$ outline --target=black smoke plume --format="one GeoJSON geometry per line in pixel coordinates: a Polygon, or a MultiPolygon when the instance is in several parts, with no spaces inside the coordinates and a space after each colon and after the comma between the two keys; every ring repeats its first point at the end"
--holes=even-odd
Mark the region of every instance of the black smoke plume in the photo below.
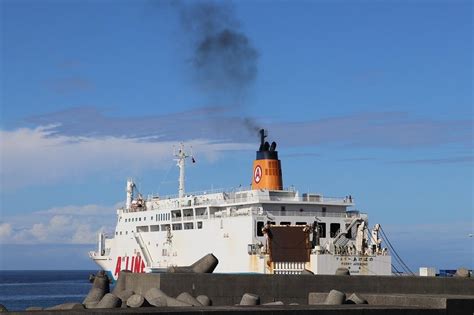
{"type": "Polygon", "coordinates": [[[231,89],[245,89],[254,81],[257,73],[257,68],[256,61],[259,55],[249,42],[248,38],[244,34],[225,29],[216,34],[209,35],[203,39],[196,48],[193,60],[193,66],[197,76],[198,82],[204,83],[205,87],[231,89]]]}
{"type": "Polygon", "coordinates": [[[246,128],[248,132],[252,135],[258,135],[259,132],[261,128],[254,118],[246,117],[244,119],[243,117],[242,123],[246,128]]]}
{"type": "Polygon", "coordinates": [[[222,1],[218,3],[209,1],[189,2],[183,2],[173,3],[179,11],[182,26],[187,35],[191,36],[192,46],[191,66],[194,78],[199,87],[207,91],[217,91],[227,93],[232,97],[245,92],[255,81],[257,74],[259,53],[245,33],[241,29],[232,7],[229,2],[222,1]]]}
{"type": "MultiPolygon", "coordinates": [[[[245,106],[248,93],[255,81],[258,73],[258,65],[259,53],[243,30],[230,2],[222,1],[217,2],[211,1],[184,1],[180,0],[168,1],[157,1],[160,6],[166,5],[178,14],[182,33],[189,44],[190,50],[188,59],[189,71],[193,80],[201,91],[210,97],[213,103],[238,112],[239,116],[232,118],[239,127],[237,131],[245,130],[248,135],[257,136],[259,128],[257,122],[245,114],[245,106]]],[[[220,126],[222,120],[226,120],[231,117],[213,117],[214,125],[220,126]]]]}

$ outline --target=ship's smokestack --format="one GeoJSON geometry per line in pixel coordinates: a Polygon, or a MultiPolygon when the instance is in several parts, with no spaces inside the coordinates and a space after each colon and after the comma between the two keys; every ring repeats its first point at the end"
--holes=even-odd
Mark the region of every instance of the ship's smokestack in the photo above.
{"type": "Polygon", "coordinates": [[[267,132],[263,129],[259,130],[260,138],[260,144],[259,149],[256,153],[256,159],[253,164],[253,170],[252,189],[283,190],[281,165],[276,148],[277,145],[275,141],[270,145],[268,141],[264,141],[268,136],[267,132]]]}
{"type": "Polygon", "coordinates": [[[260,137],[261,141],[260,150],[264,149],[263,148],[264,143],[265,139],[268,136],[265,134],[265,130],[264,129],[260,129],[259,134],[260,132],[260,137]]]}

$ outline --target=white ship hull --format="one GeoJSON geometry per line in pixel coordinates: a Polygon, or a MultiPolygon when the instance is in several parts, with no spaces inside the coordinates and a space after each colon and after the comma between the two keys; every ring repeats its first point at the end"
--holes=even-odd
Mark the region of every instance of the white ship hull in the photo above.
{"type": "Polygon", "coordinates": [[[127,183],[127,199],[124,207],[117,210],[117,223],[113,237],[99,234],[98,250],[89,253],[90,257],[113,278],[117,278],[121,270],[130,270],[134,272],[160,272],[174,266],[189,266],[205,255],[211,253],[218,258],[219,262],[214,272],[223,273],[236,273],[297,274],[306,269],[316,274],[334,274],[338,267],[345,267],[354,275],[391,275],[391,258],[382,246],[378,233],[379,224],[369,234],[367,214],[347,209],[354,206],[352,196],[341,198],[328,198],[318,194],[300,194],[292,189],[283,190],[280,161],[273,142],[271,146],[263,139],[267,136],[261,131],[262,140],[254,165],[252,189],[222,192],[184,194],[184,161],[188,157],[182,147],[176,156],[180,172],[179,196],[170,197],[149,196],[146,200],[139,194],[134,196],[135,185],[130,179],[127,183]]]}
{"type": "MultiPolygon", "coordinates": [[[[249,244],[261,244],[265,250],[265,236],[257,236],[257,223],[271,220],[276,224],[289,223],[293,226],[297,224],[312,224],[316,216],[321,224],[338,224],[342,226],[358,219],[364,220],[364,214],[357,215],[340,213],[331,215],[320,212],[294,215],[290,213],[284,216],[275,216],[270,213],[254,214],[250,207],[248,211],[229,215],[222,213],[204,216],[169,219],[158,211],[124,213],[119,210],[119,224],[114,238],[103,239],[103,252],[90,252],[91,256],[98,265],[116,279],[120,270],[130,270],[134,272],[158,272],[172,266],[185,266],[190,265],[208,253],[213,253],[220,261],[214,272],[221,273],[300,273],[304,269],[320,274],[334,274],[338,267],[348,268],[353,275],[391,275],[391,257],[387,255],[365,255],[349,254],[337,255],[312,252],[308,262],[269,262],[269,254],[264,252],[249,253],[249,244]],[[169,225],[171,230],[160,230],[169,225]],[[151,231],[158,226],[159,231],[151,231]],[[172,230],[178,226],[182,229],[172,230]],[[164,220],[160,220],[160,214],[164,220]],[[185,225],[190,229],[184,229],[185,225]]],[[[320,244],[330,244],[331,238],[320,238],[320,244]]]]}

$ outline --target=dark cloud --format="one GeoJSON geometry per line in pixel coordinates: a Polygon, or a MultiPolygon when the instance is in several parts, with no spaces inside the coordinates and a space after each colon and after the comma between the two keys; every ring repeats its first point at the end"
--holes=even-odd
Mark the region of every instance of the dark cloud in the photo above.
{"type": "MultiPolygon", "coordinates": [[[[273,123],[263,126],[269,130],[270,137],[278,142],[279,147],[310,147],[327,146],[365,148],[413,148],[436,147],[452,144],[468,148],[472,147],[472,120],[436,120],[415,118],[406,113],[363,113],[317,120],[273,123]]],[[[239,116],[228,107],[206,107],[161,115],[137,117],[117,117],[93,107],[79,107],[60,112],[30,117],[27,122],[37,125],[60,124],[53,130],[59,134],[83,136],[151,137],[158,140],[179,141],[199,138],[220,141],[241,141],[256,142],[258,126],[252,119],[239,116]]]]}
{"type": "Polygon", "coordinates": [[[276,139],[283,139],[281,144],[290,145],[328,145],[358,147],[415,148],[420,147],[434,147],[449,144],[462,144],[468,146],[472,145],[472,120],[434,120],[427,118],[417,118],[407,113],[401,112],[378,112],[374,113],[364,113],[341,116],[311,121],[285,122],[273,124],[271,129],[276,139]]]}
{"type": "Polygon", "coordinates": [[[361,162],[368,161],[374,161],[378,160],[376,158],[368,157],[354,157],[352,158],[348,158],[338,159],[338,161],[347,162],[352,162],[357,161],[361,162]]]}
{"type": "Polygon", "coordinates": [[[404,164],[429,165],[455,164],[470,164],[474,163],[474,156],[455,156],[457,157],[437,158],[436,159],[430,158],[423,159],[403,160],[397,161],[391,163],[404,164]]]}
{"type": "Polygon", "coordinates": [[[159,141],[179,141],[202,138],[202,139],[245,141],[256,139],[258,135],[256,131],[249,132],[249,126],[253,120],[243,117],[236,116],[230,107],[205,107],[179,112],[154,116],[150,115],[141,117],[119,117],[111,115],[94,107],[76,107],[54,113],[29,117],[26,121],[36,125],[47,125],[58,124],[52,131],[56,134],[62,134],[72,136],[93,136],[97,137],[110,136],[133,138],[149,137],[159,141]]]}
{"type": "Polygon", "coordinates": [[[289,158],[314,157],[321,157],[321,154],[317,153],[303,152],[299,152],[297,153],[281,154],[280,157],[283,158],[289,158]]]}

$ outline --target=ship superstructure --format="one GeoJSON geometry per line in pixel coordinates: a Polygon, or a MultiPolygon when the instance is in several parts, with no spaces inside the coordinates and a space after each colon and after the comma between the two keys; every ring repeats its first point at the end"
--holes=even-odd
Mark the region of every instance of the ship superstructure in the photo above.
{"type": "Polygon", "coordinates": [[[132,179],[127,180],[125,206],[117,210],[117,222],[113,237],[99,232],[98,250],[89,253],[90,257],[115,280],[122,269],[134,272],[161,272],[172,266],[188,266],[210,252],[220,260],[215,272],[230,273],[300,274],[305,269],[318,274],[334,274],[338,267],[347,267],[352,275],[391,275],[391,258],[386,249],[382,248],[378,224],[369,230],[367,214],[351,209],[356,205],[351,195],[343,197],[327,197],[317,193],[300,193],[293,188],[283,189],[282,169],[275,143],[269,144],[266,140],[266,131],[260,130],[260,146],[253,164],[251,188],[240,188],[224,191],[211,191],[196,193],[185,193],[185,169],[186,159],[193,156],[186,153],[183,144],[175,154],[179,172],[179,195],[162,197],[151,195],[146,199],[136,191],[136,186],[132,179]]]}

